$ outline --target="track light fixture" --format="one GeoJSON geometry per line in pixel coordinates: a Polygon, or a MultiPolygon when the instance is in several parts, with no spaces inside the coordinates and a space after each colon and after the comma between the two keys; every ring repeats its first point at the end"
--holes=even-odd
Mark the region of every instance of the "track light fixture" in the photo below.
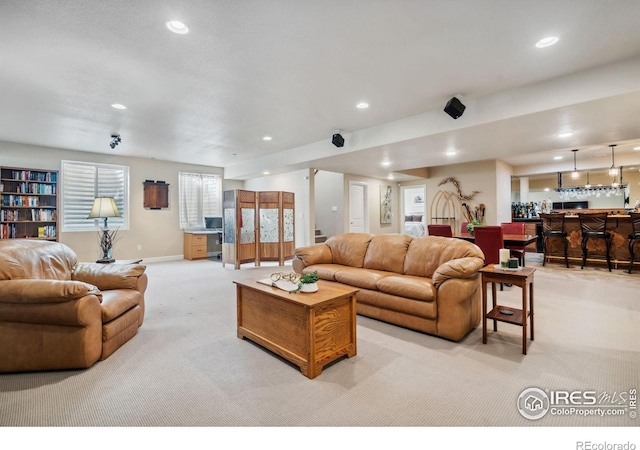
{"type": "Polygon", "coordinates": [[[110,146],[113,150],[121,141],[121,139],[120,135],[111,135],[112,141],[111,139],[110,146]]]}
{"type": "Polygon", "coordinates": [[[332,143],[337,147],[343,147],[344,145],[344,139],[342,135],[340,134],[342,130],[337,130],[335,134],[333,134],[332,139],[332,143]]]}

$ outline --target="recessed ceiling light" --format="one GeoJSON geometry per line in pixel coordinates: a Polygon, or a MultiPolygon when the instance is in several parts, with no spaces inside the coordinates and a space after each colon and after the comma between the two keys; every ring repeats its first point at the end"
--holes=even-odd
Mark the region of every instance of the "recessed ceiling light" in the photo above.
{"type": "Polygon", "coordinates": [[[633,150],[636,151],[640,151],[640,146],[636,147],[634,147],[633,150]]]}
{"type": "Polygon", "coordinates": [[[270,136],[264,136],[262,139],[265,141],[271,141],[272,139],[272,137],[270,136]]]}
{"type": "Polygon", "coordinates": [[[456,155],[457,153],[458,152],[451,150],[453,151],[447,151],[445,154],[445,155],[450,156],[456,155]]]}
{"type": "Polygon", "coordinates": [[[557,136],[560,138],[563,138],[572,136],[574,133],[572,131],[568,131],[568,132],[559,133],[557,136]]]}
{"type": "Polygon", "coordinates": [[[122,105],[123,104],[119,104],[115,103],[117,104],[112,104],[111,106],[116,109],[120,109],[122,110],[126,109],[126,106],[122,105]]]}
{"type": "Polygon", "coordinates": [[[365,109],[369,107],[369,104],[365,102],[361,102],[357,104],[356,107],[360,109],[365,109]]]}
{"type": "Polygon", "coordinates": [[[381,165],[386,167],[391,165],[392,164],[388,161],[383,161],[381,164],[381,165]]]}
{"type": "Polygon", "coordinates": [[[535,44],[537,48],[542,48],[547,47],[553,45],[558,42],[558,38],[556,37],[547,37],[542,39],[535,44]]]}
{"type": "Polygon", "coordinates": [[[563,156],[554,156],[553,159],[556,160],[562,160],[563,158],[563,156]]]}
{"type": "Polygon", "coordinates": [[[268,175],[271,173],[268,171],[263,171],[263,173],[262,171],[263,175],[268,175]]]}
{"type": "Polygon", "coordinates": [[[544,189],[545,193],[546,192],[550,191],[550,188],[546,187],[544,189]]]}
{"type": "Polygon", "coordinates": [[[392,180],[394,179],[394,177],[391,173],[387,178],[387,179],[392,180]]]}
{"type": "Polygon", "coordinates": [[[171,31],[177,34],[187,34],[189,31],[188,27],[183,23],[179,21],[170,21],[166,23],[167,28],[171,31]]]}

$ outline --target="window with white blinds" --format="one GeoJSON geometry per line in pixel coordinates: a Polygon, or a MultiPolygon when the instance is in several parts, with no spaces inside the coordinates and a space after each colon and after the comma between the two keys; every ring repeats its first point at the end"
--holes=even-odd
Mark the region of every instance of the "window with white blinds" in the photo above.
{"type": "Polygon", "coordinates": [[[221,176],[217,175],[179,172],[179,192],[180,226],[181,229],[196,227],[205,227],[205,217],[221,217],[222,213],[221,198],[222,194],[221,189],[221,176]]]}
{"type": "Polygon", "coordinates": [[[129,170],[128,166],[122,166],[70,161],[62,161],[62,216],[62,232],[79,231],[95,231],[97,226],[103,226],[103,219],[88,219],[95,197],[113,197],[122,217],[108,218],[108,225],[110,229],[121,229],[125,230],[129,228],[129,170]]]}

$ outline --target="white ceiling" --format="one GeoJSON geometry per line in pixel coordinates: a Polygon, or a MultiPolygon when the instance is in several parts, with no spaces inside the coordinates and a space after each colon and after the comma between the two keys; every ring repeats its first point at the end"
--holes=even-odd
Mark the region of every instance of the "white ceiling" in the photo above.
{"type": "Polygon", "coordinates": [[[0,5],[0,140],[83,151],[125,155],[224,167],[227,178],[247,179],[267,170],[274,172],[308,167],[382,178],[393,172],[398,180],[410,178],[398,171],[495,157],[515,166],[517,174],[547,170],[540,166],[557,153],[565,154],[569,169],[573,166],[571,148],[580,148],[583,155],[607,152],[609,143],[618,143],[616,157],[640,160],[640,154],[631,150],[640,144],[640,8],[639,0],[545,0],[509,2],[502,0],[184,0],[111,0],[103,2],[24,0],[1,0],[0,5]],[[457,93],[468,108],[456,121],[442,111],[445,103],[457,93]],[[181,37],[166,30],[167,20],[183,20],[191,31],[181,37]],[[558,45],[538,50],[534,42],[551,34],[560,38],[558,45]],[[347,141],[341,150],[331,145],[331,135],[339,128],[347,141]],[[112,150],[109,146],[112,133],[121,135],[122,143],[112,150]],[[568,128],[577,133],[564,141],[555,134],[568,128]],[[354,106],[363,100],[371,107],[360,111],[354,106]],[[110,107],[114,102],[128,106],[123,112],[110,107]],[[452,157],[444,154],[449,148],[459,152],[452,157]]]}

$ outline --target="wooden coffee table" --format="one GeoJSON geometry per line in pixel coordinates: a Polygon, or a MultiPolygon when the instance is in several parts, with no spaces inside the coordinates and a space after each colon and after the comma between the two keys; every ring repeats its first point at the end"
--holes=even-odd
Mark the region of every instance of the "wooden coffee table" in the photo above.
{"type": "Polygon", "coordinates": [[[299,367],[302,373],[309,378],[314,378],[320,374],[325,365],[345,355],[349,357],[356,355],[356,289],[338,284],[322,280],[318,282],[319,290],[314,293],[291,293],[253,281],[235,281],[237,288],[237,334],[240,339],[246,338],[260,345],[299,367]]]}

